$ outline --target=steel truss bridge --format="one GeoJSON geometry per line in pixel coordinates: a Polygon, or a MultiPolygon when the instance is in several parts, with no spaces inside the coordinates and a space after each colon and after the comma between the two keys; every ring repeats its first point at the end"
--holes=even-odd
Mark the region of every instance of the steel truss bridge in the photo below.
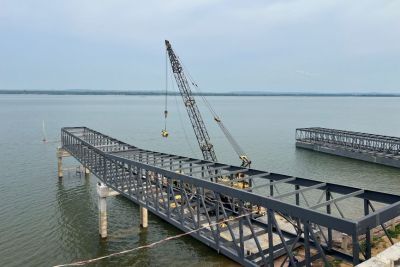
{"type": "Polygon", "coordinates": [[[400,138],[396,137],[387,136],[364,133],[339,130],[316,127],[310,128],[302,128],[296,129],[296,146],[309,149],[331,154],[377,163],[394,167],[400,167],[400,138]]]}
{"type": "Polygon", "coordinates": [[[171,224],[212,248],[218,252],[245,266],[274,266],[274,262],[280,261],[282,266],[311,266],[312,262],[318,261],[329,266],[333,258],[345,260],[355,265],[362,261],[371,257],[371,242],[370,229],[381,225],[385,229],[384,223],[400,215],[400,196],[296,177],[191,158],[141,149],[85,127],[68,127],[61,130],[62,148],[67,151],[109,187],[171,224]],[[345,234],[351,239],[348,251],[338,247],[334,237],[345,234]],[[357,212],[347,212],[341,204],[349,205],[349,199],[357,212]],[[253,184],[251,188],[239,189],[237,185],[245,181],[253,184]],[[362,237],[366,238],[363,245],[360,241],[362,237]]]}

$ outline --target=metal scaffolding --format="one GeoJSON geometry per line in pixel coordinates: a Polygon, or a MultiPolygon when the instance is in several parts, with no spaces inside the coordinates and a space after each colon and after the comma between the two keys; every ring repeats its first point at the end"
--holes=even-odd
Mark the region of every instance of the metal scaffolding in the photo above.
{"type": "Polygon", "coordinates": [[[190,235],[219,252],[245,266],[274,266],[274,260],[279,258],[283,265],[300,266],[311,266],[311,262],[321,261],[329,266],[331,258],[339,258],[355,264],[371,257],[371,237],[370,230],[378,226],[385,228],[384,223],[400,215],[400,196],[274,173],[141,149],[85,127],[68,127],[61,130],[62,147],[66,150],[108,186],[134,202],[141,205],[159,217],[185,232],[195,231],[190,235]],[[349,250],[340,249],[335,243],[335,237],[339,234],[347,234],[351,239],[349,250]],[[360,210],[362,214],[349,214],[340,205],[350,199],[355,210],[360,210]],[[239,189],[242,182],[247,182],[253,186],[248,188],[239,189]],[[361,246],[359,240],[365,236],[365,244],[361,246]],[[236,216],[240,217],[230,221],[225,221],[236,216]]]}
{"type": "Polygon", "coordinates": [[[331,129],[315,127],[310,128],[302,128],[296,129],[296,146],[309,149],[336,155],[348,157],[391,166],[396,167],[400,167],[400,138],[380,135],[331,129]]]}

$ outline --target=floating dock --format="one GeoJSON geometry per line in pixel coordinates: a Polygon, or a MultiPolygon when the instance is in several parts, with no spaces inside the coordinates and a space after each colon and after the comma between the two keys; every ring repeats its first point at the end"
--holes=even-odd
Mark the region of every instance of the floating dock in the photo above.
{"type": "Polygon", "coordinates": [[[325,153],[356,159],[379,164],[400,168],[400,137],[395,137],[357,132],[347,131],[316,127],[310,128],[300,128],[296,129],[296,147],[303,148],[325,153]]]}

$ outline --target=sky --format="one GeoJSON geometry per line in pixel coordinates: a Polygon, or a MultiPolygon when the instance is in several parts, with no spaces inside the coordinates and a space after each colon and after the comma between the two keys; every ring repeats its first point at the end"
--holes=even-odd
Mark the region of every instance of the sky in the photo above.
{"type": "Polygon", "coordinates": [[[216,92],[242,91],[285,92],[363,92],[400,93],[400,1],[396,0],[255,0],[251,1],[223,0],[148,0],[144,1],[120,0],[0,0],[0,89],[33,89],[160,90],[165,89],[165,65],[166,61],[164,40],[168,39],[191,75],[203,91],[216,92]]]}

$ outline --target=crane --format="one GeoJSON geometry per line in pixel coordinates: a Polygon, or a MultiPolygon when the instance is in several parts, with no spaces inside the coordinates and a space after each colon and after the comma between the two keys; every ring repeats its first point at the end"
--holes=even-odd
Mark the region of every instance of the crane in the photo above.
{"type": "MultiPolygon", "coordinates": [[[[205,160],[217,162],[217,157],[212,144],[206,127],[199,110],[190,86],[190,84],[186,76],[182,65],[174,51],[169,41],[165,40],[166,48],[173,74],[184,102],[187,111],[201,151],[205,160]]],[[[248,156],[247,156],[222,122],[220,118],[206,99],[202,96],[211,112],[215,120],[239,157],[242,162],[241,166],[248,168],[250,167],[251,161],[248,156]]],[[[164,137],[169,136],[167,132],[163,130],[162,134],[164,137]]],[[[193,81],[190,81],[192,85],[197,88],[197,84],[193,81]]]]}

